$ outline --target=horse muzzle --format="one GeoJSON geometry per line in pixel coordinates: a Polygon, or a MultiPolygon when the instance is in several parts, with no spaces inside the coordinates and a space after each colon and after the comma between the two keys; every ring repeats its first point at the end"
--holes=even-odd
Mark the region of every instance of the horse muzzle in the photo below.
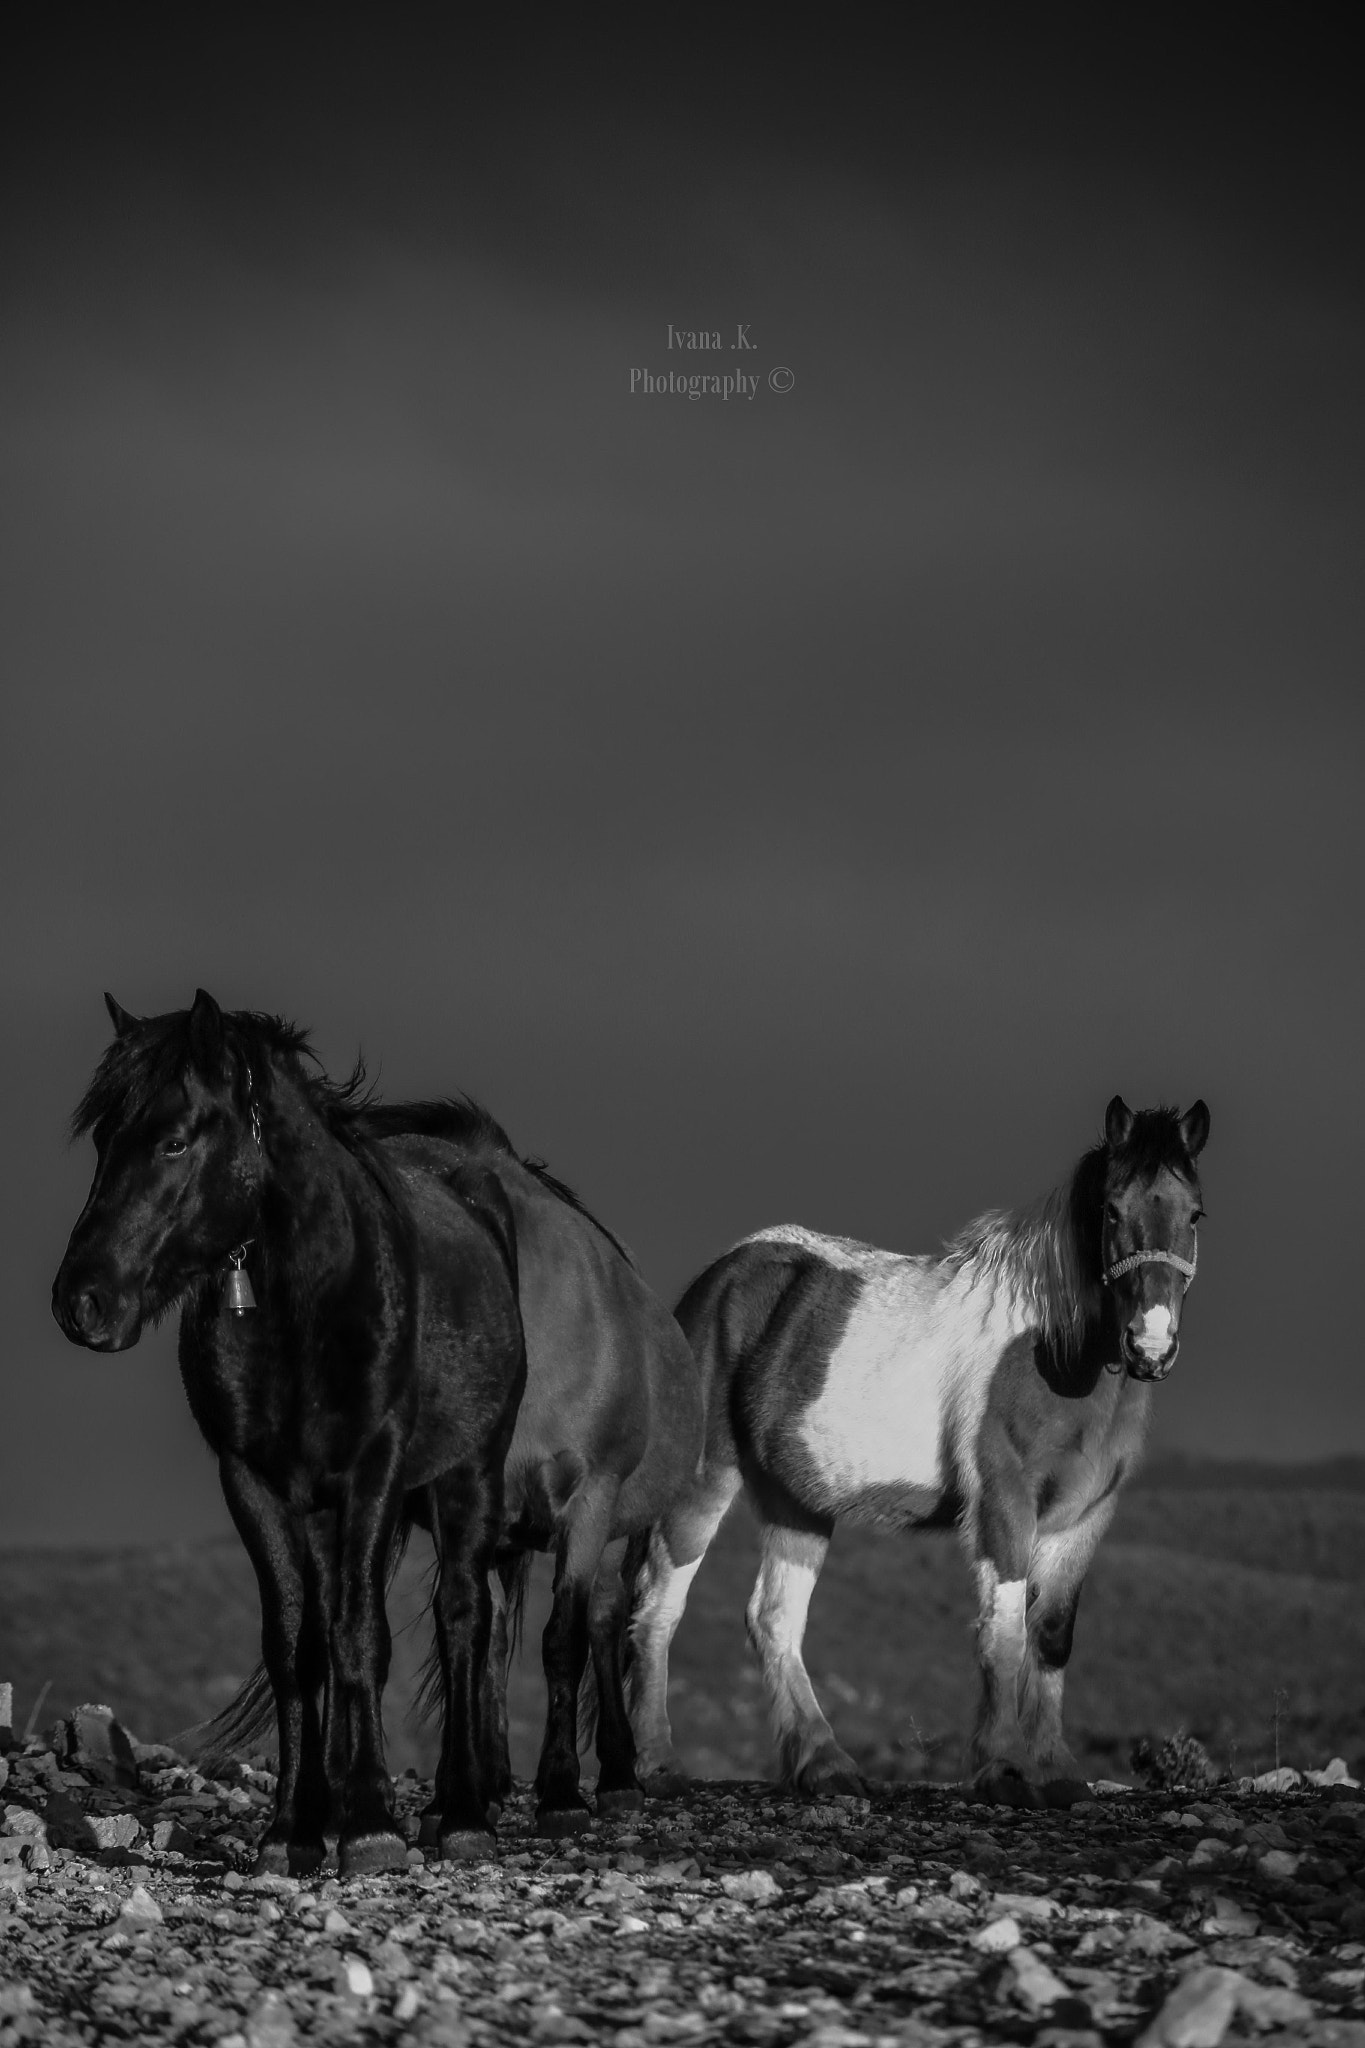
{"type": "Polygon", "coordinates": [[[1178,1323],[1166,1306],[1159,1305],[1138,1313],[1123,1330],[1121,1344],[1124,1362],[1131,1377],[1145,1381],[1164,1381],[1173,1367],[1179,1348],[1178,1323]]]}
{"type": "Polygon", "coordinates": [[[131,1348],[139,1339],[143,1321],[141,1301],[87,1274],[68,1276],[64,1265],[53,1285],[52,1312],[67,1339],[93,1351],[115,1353],[131,1348]]]}

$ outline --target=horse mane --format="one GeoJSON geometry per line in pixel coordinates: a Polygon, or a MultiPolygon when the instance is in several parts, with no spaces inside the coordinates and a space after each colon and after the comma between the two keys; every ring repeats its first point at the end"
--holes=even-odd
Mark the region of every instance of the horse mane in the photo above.
{"type": "MultiPolygon", "coordinates": [[[[194,1061],[189,1010],[141,1019],[107,1048],[71,1119],[72,1138],[80,1137],[108,1119],[135,1123],[165,1089],[180,1081],[194,1061]]],[[[307,1031],[276,1015],[242,1011],[223,1014],[224,1042],[237,1061],[239,1082],[267,1067],[273,1058],[316,1060],[307,1031]]],[[[331,1082],[322,1071],[303,1077],[310,1094],[328,1117],[354,1106],[365,1093],[365,1068],[362,1060],[345,1082],[331,1082]]]]}
{"type": "MultiPolygon", "coordinates": [[[[519,1157],[504,1127],[470,1096],[385,1104],[375,1097],[362,1056],[346,1078],[336,1082],[326,1075],[306,1031],[281,1017],[255,1011],[222,1012],[224,1043],[236,1062],[238,1088],[243,1091],[278,1058],[293,1064],[310,1103],[320,1113],[332,1134],[352,1152],[362,1153],[388,1184],[373,1146],[382,1139],[400,1135],[422,1135],[446,1140],[472,1152],[497,1152],[521,1165],[555,1198],[583,1216],[630,1264],[634,1263],[624,1245],[540,1159],[519,1157]],[[303,1060],[311,1062],[315,1072],[300,1069],[303,1060]]],[[[194,1062],[188,1010],[140,1020],[108,1047],[71,1119],[71,1135],[78,1138],[110,1118],[135,1123],[163,1090],[179,1081],[194,1062]]]]}
{"type": "MultiPolygon", "coordinates": [[[[1102,1210],[1111,1151],[1102,1140],[1084,1153],[1067,1181],[1037,1201],[1012,1211],[992,1210],[977,1217],[945,1246],[944,1261],[958,1271],[973,1267],[980,1275],[995,1277],[1025,1300],[1036,1317],[1039,1337],[1064,1359],[1076,1359],[1101,1302],[1103,1281],[1102,1210]]],[[[1119,1155],[1130,1178],[1146,1180],[1166,1168],[1193,1182],[1194,1168],[1181,1134],[1179,1112],[1164,1106],[1137,1112],[1119,1155]]]]}

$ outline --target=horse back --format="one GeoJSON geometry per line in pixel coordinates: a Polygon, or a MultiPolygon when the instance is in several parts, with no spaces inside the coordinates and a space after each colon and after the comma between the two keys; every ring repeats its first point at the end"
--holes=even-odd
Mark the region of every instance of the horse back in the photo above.
{"type": "Polygon", "coordinates": [[[841,1515],[910,1527],[952,1520],[958,1506],[949,1428],[951,1352],[936,1341],[937,1265],[791,1226],[762,1233],[737,1245],[692,1283],[675,1312],[700,1362],[706,1394],[708,1458],[737,1461],[764,1512],[830,1524],[841,1515]]]}
{"type": "Polygon", "coordinates": [[[420,1485],[453,1462],[452,1453],[472,1443],[487,1446],[487,1457],[502,1460],[525,1382],[526,1352],[517,1289],[517,1241],[511,1208],[498,1181],[449,1144],[416,1135],[386,1140],[382,1150],[408,1209],[417,1284],[416,1357],[421,1424],[404,1477],[408,1487],[420,1485]]]}
{"type": "Polygon", "coordinates": [[[553,1463],[566,1492],[585,1474],[614,1474],[621,1481],[612,1534],[647,1528],[692,1476],[701,1451],[702,1399],[697,1363],[674,1320],[605,1229],[510,1154],[488,1153],[481,1162],[500,1184],[514,1221],[528,1362],[527,1388],[508,1461],[511,1480],[553,1463]]]}

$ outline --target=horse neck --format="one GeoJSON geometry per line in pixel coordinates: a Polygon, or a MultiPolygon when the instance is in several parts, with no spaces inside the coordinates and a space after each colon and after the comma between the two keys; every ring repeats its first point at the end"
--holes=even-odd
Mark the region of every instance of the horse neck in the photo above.
{"type": "Polygon", "coordinates": [[[333,1267],[355,1258],[358,1238],[385,1229],[389,1204],[376,1178],[335,1132],[299,1076],[283,1067],[274,1068],[268,1095],[261,1106],[261,1139],[266,1165],[261,1207],[261,1253],[270,1261],[333,1267]]]}

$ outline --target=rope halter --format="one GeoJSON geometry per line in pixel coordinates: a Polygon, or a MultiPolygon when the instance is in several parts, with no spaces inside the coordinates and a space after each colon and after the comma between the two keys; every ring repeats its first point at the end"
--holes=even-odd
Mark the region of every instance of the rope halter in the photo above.
{"type": "Polygon", "coordinates": [[[1136,1251],[1114,1262],[1104,1270],[1104,1280],[1109,1283],[1144,1264],[1167,1264],[1177,1269],[1184,1277],[1186,1291],[1196,1275],[1198,1254],[1197,1230],[1194,1234],[1194,1258],[1188,1261],[1171,1251],[1163,1249],[1145,1249],[1136,1251]]]}

